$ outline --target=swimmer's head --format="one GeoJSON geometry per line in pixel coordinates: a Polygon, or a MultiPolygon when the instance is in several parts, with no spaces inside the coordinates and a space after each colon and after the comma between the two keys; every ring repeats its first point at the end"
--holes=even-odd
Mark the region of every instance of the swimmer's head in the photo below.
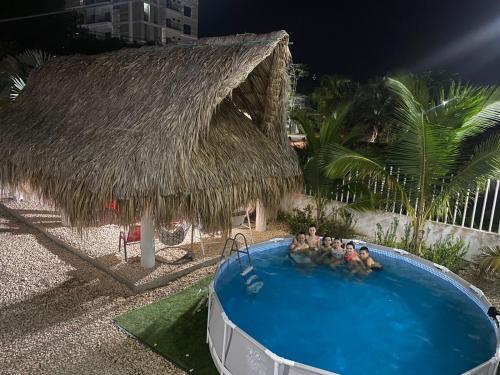
{"type": "Polygon", "coordinates": [[[313,224],[309,226],[308,233],[309,235],[313,236],[315,235],[317,230],[315,225],[313,224]]]}
{"type": "Polygon", "coordinates": [[[335,238],[333,241],[333,247],[336,249],[341,249],[342,244],[342,240],[339,238],[335,238]]]}
{"type": "Polygon", "coordinates": [[[360,258],[364,260],[364,259],[368,259],[370,255],[369,253],[369,249],[365,246],[364,246],[360,248],[360,250],[359,254],[360,258]]]}
{"type": "Polygon", "coordinates": [[[306,239],[305,233],[303,232],[299,232],[296,237],[297,241],[300,243],[304,243],[306,239]]]}
{"type": "Polygon", "coordinates": [[[350,242],[346,244],[346,253],[348,253],[349,254],[354,252],[355,250],[354,243],[350,242]]]}

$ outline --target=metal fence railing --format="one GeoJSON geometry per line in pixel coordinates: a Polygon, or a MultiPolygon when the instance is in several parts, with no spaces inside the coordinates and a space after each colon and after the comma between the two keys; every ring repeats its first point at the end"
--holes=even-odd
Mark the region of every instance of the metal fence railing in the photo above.
{"type": "MultiPolygon", "coordinates": [[[[500,234],[500,205],[499,200],[500,180],[492,180],[488,179],[484,187],[475,191],[467,191],[466,194],[454,196],[448,203],[448,208],[444,214],[433,216],[432,221],[498,234],[500,234]]],[[[401,214],[406,214],[405,208],[398,199],[397,195],[388,187],[384,180],[368,179],[366,182],[369,189],[374,193],[381,197],[378,208],[383,211],[401,214]]],[[[352,192],[349,187],[351,177],[347,176],[331,194],[331,198],[342,203],[352,203],[360,199],[352,192]]],[[[406,180],[391,168],[389,173],[405,186],[406,180]]],[[[416,209],[418,201],[416,195],[412,198],[411,190],[409,196],[416,209]]],[[[312,196],[312,191],[306,188],[305,193],[312,196]]],[[[443,179],[443,184],[435,189],[442,189],[446,182],[443,179]]]]}

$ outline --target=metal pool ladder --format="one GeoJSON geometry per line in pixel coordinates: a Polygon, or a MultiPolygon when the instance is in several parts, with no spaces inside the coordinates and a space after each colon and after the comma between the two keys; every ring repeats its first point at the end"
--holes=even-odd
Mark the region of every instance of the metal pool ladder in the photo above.
{"type": "Polygon", "coordinates": [[[242,233],[238,233],[232,238],[228,238],[225,242],[220,258],[219,267],[225,262],[227,258],[230,258],[233,253],[237,253],[237,260],[239,264],[240,270],[240,275],[244,276],[248,275],[253,269],[253,268],[246,238],[242,233]],[[243,255],[246,254],[248,260],[248,264],[244,269],[242,262],[241,256],[239,255],[243,255]],[[240,249],[237,240],[239,236],[243,238],[244,242],[244,249],[240,249]],[[229,255],[226,259],[225,252],[229,243],[230,245],[229,255]]]}

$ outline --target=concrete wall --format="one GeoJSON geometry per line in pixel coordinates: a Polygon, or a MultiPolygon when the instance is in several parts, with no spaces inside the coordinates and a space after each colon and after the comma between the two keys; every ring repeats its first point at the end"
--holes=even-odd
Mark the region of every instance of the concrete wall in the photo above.
{"type": "MultiPolygon", "coordinates": [[[[469,250],[466,256],[467,260],[472,260],[479,253],[479,249],[484,246],[491,246],[500,245],[500,235],[468,228],[464,228],[460,226],[440,223],[430,221],[426,223],[425,232],[425,242],[430,245],[444,237],[450,235],[456,238],[463,238],[469,245],[469,250]]],[[[399,224],[397,231],[398,240],[403,236],[404,228],[409,221],[407,216],[379,211],[361,213],[355,212],[353,216],[356,222],[355,229],[357,232],[373,239],[377,229],[377,223],[380,223],[384,232],[388,230],[394,218],[398,218],[399,224]]],[[[282,202],[280,209],[286,212],[290,211],[294,208],[302,209],[309,204],[314,207],[314,201],[311,197],[301,194],[289,197],[282,202]]],[[[331,210],[334,207],[344,206],[345,204],[334,201],[328,206],[327,210],[331,210]]]]}

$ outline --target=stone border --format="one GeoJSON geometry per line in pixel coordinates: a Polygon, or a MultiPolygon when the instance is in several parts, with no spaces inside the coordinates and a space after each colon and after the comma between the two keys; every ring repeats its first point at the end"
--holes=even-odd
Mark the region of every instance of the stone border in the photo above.
{"type": "Polygon", "coordinates": [[[82,251],[68,244],[50,233],[43,227],[32,222],[27,218],[17,213],[13,210],[9,208],[0,202],[0,210],[24,224],[35,230],[60,247],[92,265],[100,271],[108,275],[120,283],[126,286],[132,293],[136,294],[163,286],[198,269],[214,265],[218,262],[218,257],[209,258],[207,260],[178,271],[158,277],[158,278],[142,284],[137,285],[119,274],[111,270],[95,259],[82,252],[82,251]]]}

